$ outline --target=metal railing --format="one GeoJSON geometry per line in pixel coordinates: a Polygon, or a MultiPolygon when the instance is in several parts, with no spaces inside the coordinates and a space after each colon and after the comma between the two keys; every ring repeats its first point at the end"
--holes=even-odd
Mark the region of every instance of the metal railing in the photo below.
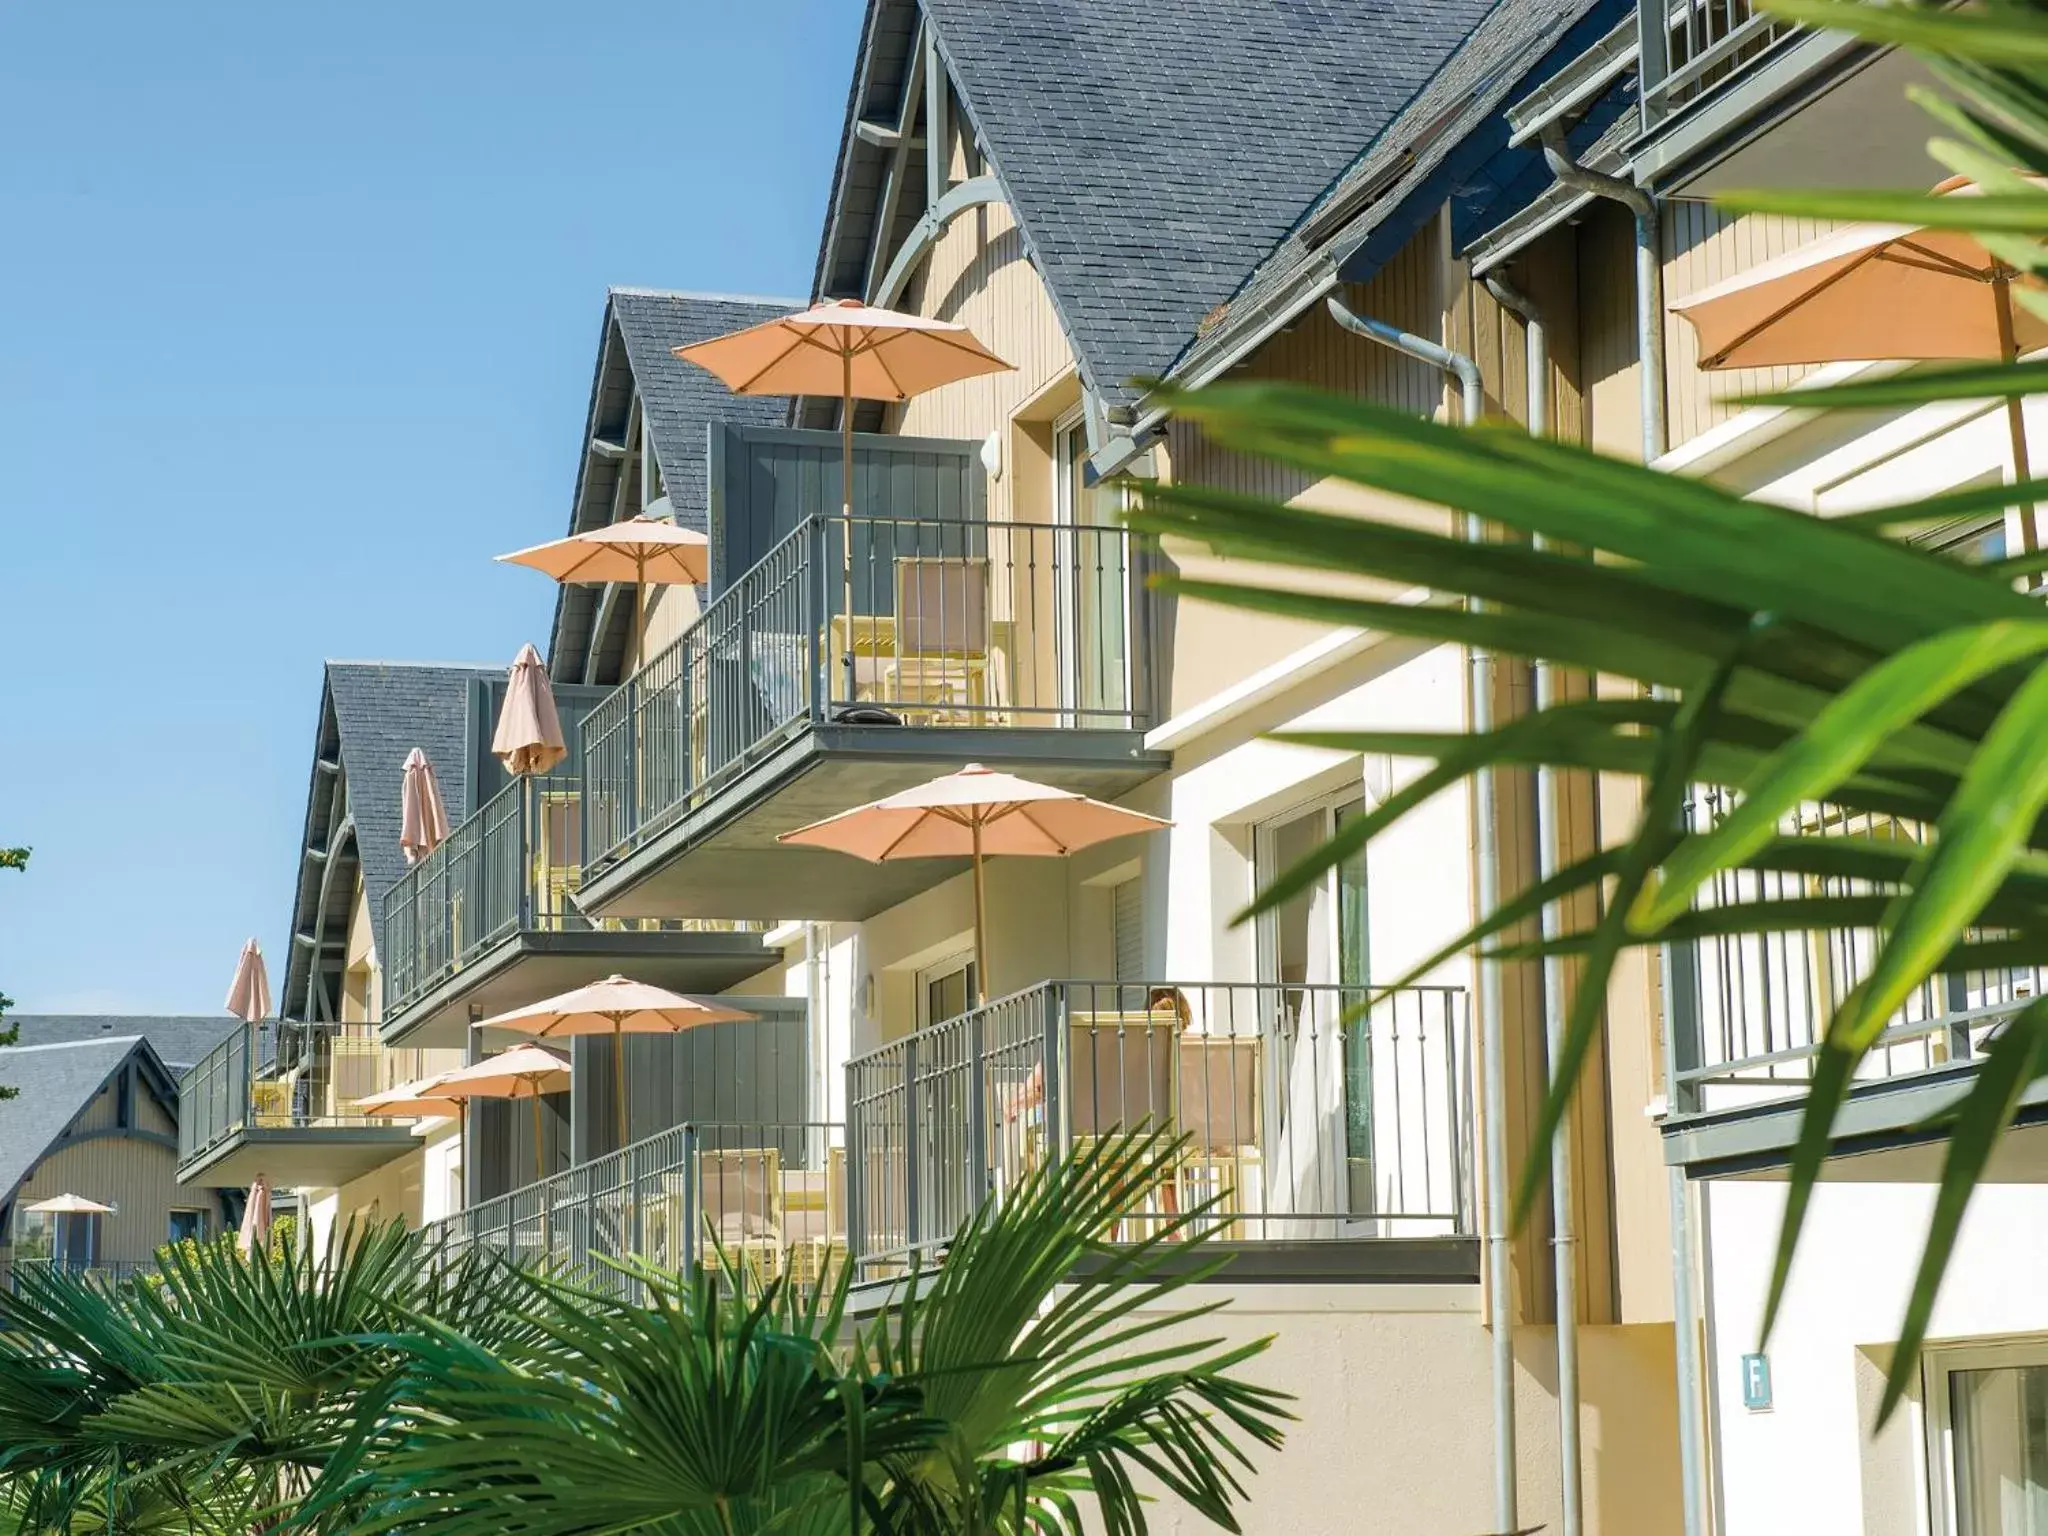
{"type": "Polygon", "coordinates": [[[863,1274],[885,1274],[941,1247],[983,1201],[1085,1140],[1140,1126],[1170,1127],[1188,1139],[1171,1177],[1146,1194],[1123,1226],[1131,1237],[1214,1199],[1208,1222],[1226,1241],[1366,1239],[1471,1233],[1466,998],[1458,988],[1419,988],[1396,992],[1356,1018],[1371,989],[1331,985],[1116,983],[1062,981],[1012,995],[854,1059],[846,1067],[853,1259],[863,1274]]]}
{"type": "Polygon", "coordinates": [[[1105,526],[832,516],[810,517],[710,604],[691,627],[594,708],[584,722],[588,857],[593,864],[620,855],[669,825],[797,731],[824,720],[926,727],[1140,728],[1145,722],[1140,683],[1140,574],[1129,532],[1105,526]]]}
{"type": "Polygon", "coordinates": [[[723,1256],[759,1279],[784,1277],[808,1287],[836,1275],[847,1254],[846,1166],[841,1126],[824,1122],[699,1122],[681,1125],[434,1223],[427,1232],[450,1253],[481,1246],[515,1263],[564,1266],[639,1298],[640,1287],[596,1260],[640,1258],[666,1270],[717,1264],[723,1256]]]}
{"type": "Polygon", "coordinates": [[[126,1282],[140,1275],[158,1274],[156,1261],[112,1260],[83,1261],[40,1257],[18,1256],[0,1250],[0,1290],[14,1291],[21,1277],[33,1273],[98,1279],[110,1283],[126,1282]]]}
{"type": "MultiPolygon", "coordinates": [[[[1812,1060],[1835,1011],[1875,962],[1876,930],[1860,928],[1712,936],[1681,945],[1673,952],[1679,992],[1673,1022],[1675,1114],[1735,1109],[1803,1092],[1811,1077],[1812,1060]]],[[[1858,1072],[1863,1079],[1883,1080],[1955,1066],[1976,1059],[1995,1027],[2042,992],[2045,973],[2035,968],[1976,971],[1935,977],[1914,991],[1858,1072]]],[[[1719,873],[1700,893],[1695,905],[1708,908],[1748,902],[1888,894],[1887,889],[1861,879],[1743,870],[1719,873]]],[[[1801,808],[1786,830],[1909,845],[1924,842],[1928,830],[1904,819],[1816,804],[1801,808]]],[[[1690,814],[1701,829],[1719,821],[1733,803],[1727,790],[1700,789],[1690,814]]]]}
{"type": "Polygon", "coordinates": [[[1749,0],[1641,0],[1645,6],[1665,5],[1668,23],[1664,58],[1646,57],[1640,76],[1645,124],[1656,125],[1752,68],[1766,53],[1800,29],[1794,23],[1759,9],[1749,0]]]}
{"type": "Polygon", "coordinates": [[[574,903],[584,861],[584,802],[581,775],[561,774],[516,779],[460,824],[433,852],[406,871],[384,896],[384,1017],[393,1018],[443,981],[521,932],[753,930],[758,923],[699,919],[587,918],[574,903]]]}
{"type": "Polygon", "coordinates": [[[295,1129],[392,1123],[385,1118],[358,1113],[354,1102],[389,1085],[385,1053],[373,1024],[330,1025],[289,1023],[258,1029],[245,1023],[179,1079],[179,1165],[185,1164],[249,1129],[295,1129]],[[260,1043],[273,1027],[278,1031],[275,1058],[268,1061],[260,1043]]]}

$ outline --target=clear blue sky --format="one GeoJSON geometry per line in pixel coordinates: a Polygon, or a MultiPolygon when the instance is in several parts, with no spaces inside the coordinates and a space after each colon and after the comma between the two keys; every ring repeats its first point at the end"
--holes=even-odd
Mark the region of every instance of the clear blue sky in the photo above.
{"type": "Polygon", "coordinates": [[[324,657],[507,662],[523,640],[544,644],[554,591],[542,577],[492,565],[491,554],[564,532],[607,284],[806,294],[862,10],[857,0],[607,0],[362,0],[314,5],[265,0],[58,0],[0,8],[0,842],[34,845],[27,875],[0,874],[0,986],[23,1011],[219,1011],[242,939],[259,935],[279,976],[324,657]]]}

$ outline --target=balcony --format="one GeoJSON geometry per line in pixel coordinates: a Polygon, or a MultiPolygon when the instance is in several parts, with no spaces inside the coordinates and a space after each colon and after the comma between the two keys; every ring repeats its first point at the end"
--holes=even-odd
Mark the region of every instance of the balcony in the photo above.
{"type": "MultiPolygon", "coordinates": [[[[582,1268],[592,1257],[640,1256],[669,1270],[715,1264],[720,1253],[762,1280],[785,1276],[808,1287],[836,1273],[846,1256],[846,1164],[840,1127],[822,1122],[724,1122],[683,1124],[430,1225],[427,1232],[449,1253],[482,1247],[523,1265],[542,1261],[582,1268]]],[[[597,1266],[596,1279],[637,1294],[639,1288],[597,1266]]]]}
{"type": "Polygon", "coordinates": [[[1110,527],[832,515],[809,517],[711,602],[693,626],[594,709],[584,720],[586,861],[579,898],[588,912],[658,917],[861,920],[946,878],[961,866],[945,860],[866,865],[828,852],[778,847],[776,835],[978,760],[1098,797],[1114,798],[1166,767],[1165,755],[1145,751],[1147,636],[1141,552],[1125,530],[1110,527]]]}
{"type": "Polygon", "coordinates": [[[1167,1126],[1187,1139],[1171,1177],[1143,1195],[1120,1236],[1136,1239],[1198,1209],[1218,1240],[1242,1249],[1233,1274],[1361,1279],[1474,1279],[1466,997],[1456,988],[1397,991],[1357,1018],[1370,989],[1276,984],[1099,983],[1050,982],[887,1045],[848,1064],[847,1158],[851,1168],[850,1245],[861,1277],[884,1279],[937,1254],[977,1206],[1064,1151],[1121,1128],[1167,1126]]]}
{"type": "Polygon", "coordinates": [[[180,1079],[178,1182],[231,1188],[249,1185],[258,1172],[267,1175],[274,1188],[339,1185],[367,1173],[418,1145],[407,1122],[362,1115],[354,1110],[355,1100],[388,1085],[386,1056],[372,1025],[282,1025],[274,1057],[265,1052],[273,1028],[245,1026],[231,1034],[180,1079]]]}
{"type": "Polygon", "coordinates": [[[762,943],[763,925],[720,918],[665,920],[586,917],[575,901],[582,870],[584,798],[580,772],[510,782],[391,887],[384,904],[383,1030],[386,1041],[411,1045],[461,1046],[471,1016],[487,1016],[617,973],[684,992],[718,992],[758,972],[774,958],[762,943]]]}
{"type": "MultiPolygon", "coordinates": [[[[1874,930],[1709,937],[1673,948],[1672,1101],[1665,1125],[1667,1157],[1700,1173],[1782,1177],[1791,1153],[1815,1057],[1834,1011],[1876,959],[1874,930]]],[[[1999,969],[1936,977],[1910,997],[1864,1062],[1835,1126],[1834,1155],[1852,1160],[1839,1177],[1936,1180],[1945,1132],[1932,1122],[1966,1091],[1979,1056],[2002,1022],[2041,995],[2048,976],[2035,969],[1999,969]]],[[[1699,899],[1703,907],[1755,901],[1876,894],[1868,881],[1742,871],[1720,875],[1699,899]]],[[[1813,805],[1798,813],[1799,830],[1881,841],[1919,841],[1924,829],[1892,818],[1813,805]]],[[[2005,1178],[2048,1179],[2048,1145],[2036,1151],[2024,1136],[2003,1152],[2005,1178]]],[[[1729,803],[1724,791],[1702,791],[1694,815],[1709,825],[1729,803]]],[[[2048,1118],[2048,1096],[2038,1084],[2021,1110],[2020,1124],[2048,1118]]]]}
{"type": "Polygon", "coordinates": [[[1752,0],[1682,0],[1669,10],[1664,58],[1644,60],[1642,94],[1646,122],[1655,125],[1680,113],[1747,73],[1778,45],[1800,31],[1793,23],[1757,8],[1752,0]]]}

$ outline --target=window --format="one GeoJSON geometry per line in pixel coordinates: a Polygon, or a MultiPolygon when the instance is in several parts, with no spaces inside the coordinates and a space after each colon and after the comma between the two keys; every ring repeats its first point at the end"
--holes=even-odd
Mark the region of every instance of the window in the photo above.
{"type": "Polygon", "coordinates": [[[199,1209],[173,1209],[169,1215],[167,1240],[173,1244],[185,1241],[203,1242],[206,1236],[207,1212],[199,1209]]]}
{"type": "Polygon", "coordinates": [[[1057,664],[1063,705],[1074,713],[1069,723],[1082,727],[1103,724],[1105,716],[1120,716],[1132,706],[1130,696],[1126,542],[1118,522],[1124,498],[1120,487],[1088,484],[1086,428],[1077,413],[1055,425],[1054,534],[1053,564],[1057,583],[1057,664]]]}
{"type": "Polygon", "coordinates": [[[1135,876],[1111,887],[1113,961],[1113,980],[1121,984],[1143,980],[1145,959],[1142,880],[1135,876]]]}
{"type": "Polygon", "coordinates": [[[1930,1466],[1936,1530],[1955,1536],[2048,1536],[2048,1341],[2029,1344],[1974,1347],[1930,1354],[1926,1368],[1930,1466]]]}
{"type": "Polygon", "coordinates": [[[928,1028],[965,1014],[974,1006],[978,995],[976,969],[972,959],[955,957],[918,973],[919,1028],[928,1028]]]}

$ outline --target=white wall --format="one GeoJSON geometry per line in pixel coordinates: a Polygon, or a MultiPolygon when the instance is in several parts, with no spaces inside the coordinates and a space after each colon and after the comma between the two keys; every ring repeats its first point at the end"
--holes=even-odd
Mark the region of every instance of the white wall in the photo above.
{"type": "MultiPolygon", "coordinates": [[[[1921,1403],[1916,1399],[1879,1444],[1868,1439],[1875,1381],[1885,1368],[1907,1302],[1934,1196],[1932,1185],[1823,1183],[1817,1190],[1769,1354],[1773,1404],[1767,1413],[1743,1408],[1740,1359],[1757,1345],[1786,1186],[1781,1182],[1704,1183],[1706,1276],[1716,1468],[1723,1532],[1797,1531],[1802,1536],[1848,1536],[1925,1531],[1921,1403]],[[1902,1510],[1894,1492],[1909,1477],[1916,1507],[1902,1510]]],[[[1931,1345],[2048,1333],[2048,1187],[1995,1184],[1981,1189],[1965,1222],[1929,1332],[1931,1345]]]]}

